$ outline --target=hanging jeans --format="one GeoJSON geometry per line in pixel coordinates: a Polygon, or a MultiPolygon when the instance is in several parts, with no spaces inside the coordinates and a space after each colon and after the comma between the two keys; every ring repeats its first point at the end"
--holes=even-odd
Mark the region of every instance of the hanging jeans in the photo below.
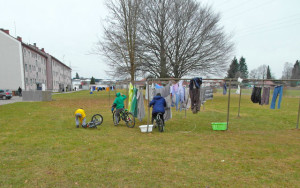
{"type": "Polygon", "coordinates": [[[200,112],[200,105],[201,107],[200,100],[200,89],[196,88],[198,89],[191,89],[193,90],[190,89],[191,106],[191,109],[194,114],[198,112],[199,110],[200,112]]]}
{"type": "Polygon", "coordinates": [[[226,83],[224,83],[223,88],[223,95],[226,95],[227,93],[227,87],[226,83]]]}
{"type": "Polygon", "coordinates": [[[282,101],[283,90],[283,86],[277,86],[274,88],[273,95],[273,96],[270,108],[273,109],[275,109],[276,99],[277,101],[277,96],[279,95],[278,103],[277,108],[280,109],[281,99],[282,101]]]}

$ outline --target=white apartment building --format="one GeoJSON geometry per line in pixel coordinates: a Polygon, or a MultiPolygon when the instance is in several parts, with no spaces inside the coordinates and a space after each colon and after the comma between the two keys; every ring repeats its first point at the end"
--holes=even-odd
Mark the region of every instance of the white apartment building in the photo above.
{"type": "Polygon", "coordinates": [[[9,89],[15,91],[20,87],[24,90],[41,90],[62,91],[71,90],[71,68],[67,66],[57,59],[44,51],[44,48],[40,49],[35,45],[29,45],[22,42],[22,38],[20,37],[15,38],[9,35],[9,30],[0,29],[0,89],[9,89]]]}

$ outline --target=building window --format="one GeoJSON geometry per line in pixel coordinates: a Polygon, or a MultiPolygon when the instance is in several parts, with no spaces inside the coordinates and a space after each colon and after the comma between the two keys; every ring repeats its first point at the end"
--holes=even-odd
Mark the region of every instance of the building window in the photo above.
{"type": "Polygon", "coordinates": [[[27,72],[28,71],[27,68],[27,64],[25,64],[25,71],[27,72]]]}

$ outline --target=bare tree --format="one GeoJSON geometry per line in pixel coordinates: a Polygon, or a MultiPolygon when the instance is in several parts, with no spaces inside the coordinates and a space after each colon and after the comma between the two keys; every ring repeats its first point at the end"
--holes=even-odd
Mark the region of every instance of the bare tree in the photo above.
{"type": "Polygon", "coordinates": [[[292,75],[293,65],[292,63],[286,62],[284,65],[284,69],[282,73],[282,79],[291,79],[292,75]]]}
{"type": "Polygon", "coordinates": [[[202,6],[193,0],[188,0],[184,1],[178,0],[149,0],[147,6],[147,11],[143,11],[143,25],[141,33],[143,33],[143,43],[146,50],[144,54],[144,65],[148,71],[159,77],[170,76],[179,78],[184,76],[201,72],[212,74],[224,73],[226,71],[233,46],[229,37],[224,34],[223,28],[219,26],[220,16],[216,14],[207,6],[202,6]]]}
{"type": "Polygon", "coordinates": [[[171,37],[169,34],[168,28],[170,25],[170,5],[168,0],[150,0],[145,2],[147,2],[144,10],[142,16],[140,29],[141,29],[140,35],[141,39],[141,44],[143,47],[143,53],[140,54],[143,61],[143,65],[144,69],[148,71],[152,75],[159,77],[169,77],[169,69],[167,59],[167,47],[171,37]]]}
{"type": "Polygon", "coordinates": [[[129,75],[132,83],[134,82],[135,74],[136,71],[139,67],[139,60],[137,60],[137,55],[138,47],[137,43],[138,27],[141,9],[142,4],[140,0],[107,0],[106,3],[107,8],[109,9],[110,15],[106,20],[107,26],[104,26],[104,35],[103,40],[98,41],[97,50],[100,54],[105,56],[108,60],[108,64],[111,68],[110,73],[115,76],[119,76],[120,74],[124,77],[126,74],[129,75]]]}
{"type": "Polygon", "coordinates": [[[252,70],[251,71],[249,77],[253,79],[266,79],[267,77],[267,72],[268,66],[266,65],[262,65],[257,68],[252,70]]]}

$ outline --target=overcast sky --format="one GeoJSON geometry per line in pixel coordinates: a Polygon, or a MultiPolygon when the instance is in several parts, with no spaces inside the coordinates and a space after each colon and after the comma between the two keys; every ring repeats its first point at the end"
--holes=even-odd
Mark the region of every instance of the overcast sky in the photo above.
{"type": "MultiPolygon", "coordinates": [[[[94,45],[101,36],[102,30],[102,23],[108,12],[104,5],[105,0],[47,0],[0,0],[0,28],[9,29],[12,36],[22,36],[23,42],[32,44],[36,43],[39,48],[45,48],[45,51],[57,58],[73,69],[72,76],[78,72],[80,76],[85,77],[108,78],[104,71],[108,69],[105,64],[105,60],[98,56],[90,54],[94,45]]],[[[232,39],[235,44],[235,50],[234,55],[239,59],[242,55],[246,60],[249,71],[263,64],[269,65],[276,78],[280,78],[283,68],[284,62],[289,62],[294,64],[296,60],[300,60],[300,0],[201,0],[202,3],[211,5],[214,11],[220,13],[222,18],[220,24],[224,26],[226,32],[233,35],[232,39]]]]}

